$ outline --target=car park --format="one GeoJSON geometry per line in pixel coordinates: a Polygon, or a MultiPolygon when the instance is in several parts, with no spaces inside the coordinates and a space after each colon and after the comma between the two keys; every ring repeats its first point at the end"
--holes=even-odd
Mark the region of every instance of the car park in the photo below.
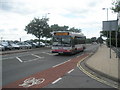
{"type": "Polygon", "coordinates": [[[12,48],[11,44],[9,42],[5,41],[0,43],[2,44],[1,45],[5,47],[5,50],[11,50],[12,48]]]}
{"type": "Polygon", "coordinates": [[[25,45],[27,49],[31,49],[32,47],[32,45],[28,44],[30,43],[24,42],[24,46],[25,45]]]}
{"type": "Polygon", "coordinates": [[[4,51],[5,49],[5,47],[4,46],[0,44],[0,51],[4,51]]]}
{"type": "Polygon", "coordinates": [[[20,46],[14,43],[11,43],[12,49],[20,49],[20,46]]]}
{"type": "Polygon", "coordinates": [[[16,44],[20,46],[20,49],[26,49],[26,45],[22,42],[20,42],[16,44]]]}
{"type": "Polygon", "coordinates": [[[32,47],[37,48],[38,44],[37,46],[37,43],[31,43],[32,47]]]}
{"type": "Polygon", "coordinates": [[[40,41],[40,46],[43,47],[45,47],[45,43],[41,42],[40,41]]]}

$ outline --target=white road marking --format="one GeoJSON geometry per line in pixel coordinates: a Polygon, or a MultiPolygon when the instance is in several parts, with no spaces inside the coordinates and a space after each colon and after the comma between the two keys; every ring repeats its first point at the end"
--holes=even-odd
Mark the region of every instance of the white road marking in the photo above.
{"type": "Polygon", "coordinates": [[[6,58],[2,58],[2,60],[10,59],[17,58],[15,57],[10,57],[6,58]]]}
{"type": "MultiPolygon", "coordinates": [[[[29,62],[38,60],[40,58],[35,58],[35,59],[24,61],[25,62],[29,62]]],[[[40,61],[42,61],[41,59],[40,61]]]]}
{"type": "Polygon", "coordinates": [[[73,69],[68,72],[70,74],[74,69],[73,69]]]}
{"type": "Polygon", "coordinates": [[[41,52],[49,55],[56,55],[56,53],[53,53],[41,52]]]}
{"type": "Polygon", "coordinates": [[[53,68],[63,64],[71,60],[70,58],[70,60],[63,62],[54,66],[52,66],[53,68]]]}
{"type": "Polygon", "coordinates": [[[65,62],[68,62],[72,59],[70,59],[65,62]]]}
{"type": "Polygon", "coordinates": [[[23,84],[19,84],[19,86],[21,86],[25,88],[30,87],[34,85],[37,85],[42,83],[46,80],[43,78],[39,78],[37,79],[33,77],[29,78],[23,81],[25,82],[23,84]]]}
{"type": "Polygon", "coordinates": [[[39,58],[43,58],[45,57],[41,57],[37,55],[33,54],[30,55],[32,55],[39,58]]]}
{"type": "Polygon", "coordinates": [[[21,62],[23,62],[19,57],[15,57],[21,62]]]}
{"type": "Polygon", "coordinates": [[[58,66],[64,63],[59,63],[61,64],[58,64],[54,66],[52,66],[53,68],[58,66]]]}
{"type": "Polygon", "coordinates": [[[54,84],[58,82],[58,81],[62,79],[63,78],[58,78],[58,79],[51,83],[54,84]]]}
{"type": "MultiPolygon", "coordinates": [[[[7,58],[4,58],[2,57],[2,60],[6,60],[6,59],[13,59],[13,58],[16,58],[16,56],[13,56],[13,57],[7,57],[7,58]]],[[[23,57],[23,56],[27,56],[27,55],[20,55],[19,56],[17,55],[17,57],[23,57]]],[[[29,54],[28,54],[29,55],[29,54]]]]}

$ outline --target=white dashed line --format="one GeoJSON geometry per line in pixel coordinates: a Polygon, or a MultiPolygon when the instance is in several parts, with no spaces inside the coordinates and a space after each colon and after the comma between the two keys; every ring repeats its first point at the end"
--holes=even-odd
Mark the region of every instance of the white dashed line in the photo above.
{"type": "Polygon", "coordinates": [[[70,60],[63,62],[54,66],[52,66],[53,68],[63,64],[70,61],[71,59],[70,60]]]}
{"type": "Polygon", "coordinates": [[[21,62],[23,62],[19,57],[15,57],[21,62]]]}
{"type": "Polygon", "coordinates": [[[45,57],[41,57],[37,55],[33,54],[30,55],[32,55],[39,58],[43,58],[45,57]]]}
{"type": "Polygon", "coordinates": [[[73,69],[68,72],[70,74],[74,69],[73,69]]]}
{"type": "Polygon", "coordinates": [[[62,79],[63,78],[58,78],[58,79],[51,83],[54,84],[58,82],[58,81],[62,79]]]}
{"type": "Polygon", "coordinates": [[[40,58],[36,58],[31,60],[25,61],[23,62],[29,62],[38,60],[40,58]]]}
{"type": "Polygon", "coordinates": [[[42,53],[50,55],[56,55],[58,54],[54,53],[42,52],[42,53]]]}
{"type": "Polygon", "coordinates": [[[56,67],[63,64],[65,62],[58,64],[54,66],[51,67],[56,67]]]}

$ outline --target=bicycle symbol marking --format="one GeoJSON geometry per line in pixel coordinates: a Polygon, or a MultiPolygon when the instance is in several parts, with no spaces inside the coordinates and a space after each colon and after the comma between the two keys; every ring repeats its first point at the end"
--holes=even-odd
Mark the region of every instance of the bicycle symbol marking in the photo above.
{"type": "Polygon", "coordinates": [[[44,78],[37,79],[33,77],[27,79],[23,81],[25,82],[23,84],[19,84],[19,86],[26,87],[31,87],[31,86],[43,83],[45,80],[44,78]]]}

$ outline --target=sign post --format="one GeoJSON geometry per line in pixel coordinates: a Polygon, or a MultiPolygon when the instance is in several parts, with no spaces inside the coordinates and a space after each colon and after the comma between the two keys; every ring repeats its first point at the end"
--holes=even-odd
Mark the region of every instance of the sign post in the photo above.
{"type": "MultiPolygon", "coordinates": [[[[110,49],[110,59],[111,57],[111,31],[116,31],[116,49],[117,47],[117,35],[118,25],[118,21],[116,20],[111,20],[109,21],[103,21],[103,31],[109,31],[110,33],[109,34],[110,38],[109,36],[110,40],[109,41],[110,49]]],[[[117,53],[116,56],[117,58],[117,53]]]]}

